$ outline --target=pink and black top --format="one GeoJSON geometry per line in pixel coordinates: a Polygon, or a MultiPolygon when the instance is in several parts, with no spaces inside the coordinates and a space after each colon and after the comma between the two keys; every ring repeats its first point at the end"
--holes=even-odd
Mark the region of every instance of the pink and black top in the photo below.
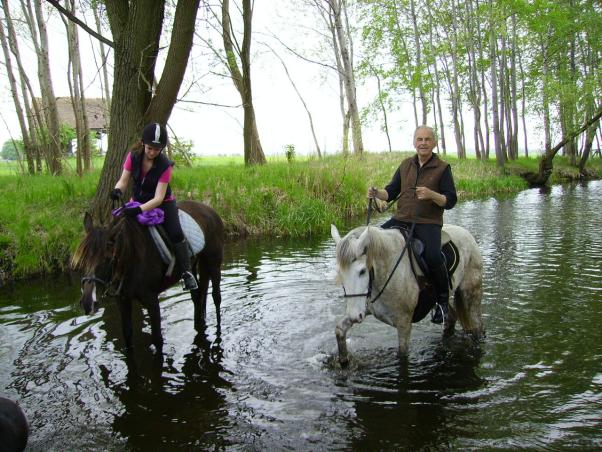
{"type": "Polygon", "coordinates": [[[144,153],[136,154],[129,152],[124,163],[123,168],[131,173],[134,182],[133,193],[133,200],[137,201],[141,203],[145,203],[154,198],[155,193],[158,183],[168,183],[166,194],[163,202],[174,201],[175,197],[172,193],[171,188],[169,184],[171,177],[174,162],[170,161],[163,153],[159,154],[153,161],[153,165],[149,171],[144,174],[142,162],[144,157],[144,153]]]}

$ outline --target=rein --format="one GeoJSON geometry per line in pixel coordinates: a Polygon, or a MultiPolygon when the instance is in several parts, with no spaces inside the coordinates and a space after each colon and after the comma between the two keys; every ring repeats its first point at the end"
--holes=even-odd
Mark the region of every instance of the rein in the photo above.
{"type": "MultiPolygon", "coordinates": [[[[375,298],[371,300],[367,299],[367,304],[374,304],[379,298],[382,294],[386,288],[396,270],[400,263],[405,253],[406,252],[413,237],[414,229],[416,223],[414,222],[412,225],[410,232],[406,241],[403,249],[399,257],[387,279],[385,283],[380,291],[375,298]]],[[[368,294],[368,299],[371,291],[373,274],[373,268],[370,271],[370,280],[368,294]]]]}
{"type": "MultiPolygon", "coordinates": [[[[410,244],[413,238],[414,230],[417,221],[413,221],[412,225],[403,249],[393,268],[381,290],[379,292],[376,297],[371,300],[370,299],[372,292],[374,277],[374,268],[371,268],[369,272],[369,285],[366,293],[351,294],[347,294],[344,285],[343,288],[344,293],[343,298],[366,297],[366,304],[373,304],[380,298],[387,286],[400,263],[410,244]]],[[[366,226],[369,225],[373,208],[374,198],[369,198],[369,202],[367,212],[367,219],[366,226]]],[[[401,193],[392,201],[391,201],[383,211],[384,212],[390,208],[400,197],[401,193]]],[[[412,266],[412,270],[415,276],[416,276],[413,266],[412,266]]],[[[412,261],[410,257],[410,264],[412,265],[412,261]]]]}

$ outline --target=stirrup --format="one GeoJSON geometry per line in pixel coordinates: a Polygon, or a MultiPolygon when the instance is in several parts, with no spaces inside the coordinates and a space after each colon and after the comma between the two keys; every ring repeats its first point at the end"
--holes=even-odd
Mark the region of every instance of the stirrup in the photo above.
{"type": "Polygon", "coordinates": [[[198,285],[196,279],[193,274],[189,271],[185,271],[182,275],[183,285],[183,290],[193,290],[198,289],[198,285]]]}
{"type": "Polygon", "coordinates": [[[449,308],[447,309],[448,313],[445,313],[443,308],[442,307],[439,303],[436,303],[435,310],[431,317],[431,322],[435,324],[439,324],[444,323],[444,322],[449,314],[449,308]]]}

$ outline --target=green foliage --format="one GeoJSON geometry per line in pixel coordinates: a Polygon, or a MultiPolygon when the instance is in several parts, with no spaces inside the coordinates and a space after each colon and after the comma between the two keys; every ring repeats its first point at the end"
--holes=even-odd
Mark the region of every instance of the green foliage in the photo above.
{"type": "Polygon", "coordinates": [[[18,160],[20,155],[22,155],[24,147],[22,140],[15,140],[11,139],[4,142],[0,155],[1,158],[5,160],[18,160]]]}
{"type": "Polygon", "coordinates": [[[284,146],[285,154],[286,160],[287,158],[288,163],[292,163],[294,161],[295,157],[295,146],[292,144],[288,144],[284,146]]]}
{"type": "Polygon", "coordinates": [[[61,149],[62,153],[67,153],[72,151],[72,141],[77,137],[76,131],[74,128],[64,123],[60,125],[59,134],[61,149]]]}
{"type": "Polygon", "coordinates": [[[171,144],[170,148],[170,157],[178,164],[186,166],[191,166],[193,142],[188,140],[182,141],[176,138],[171,144]]]}
{"type": "MultiPolygon", "coordinates": [[[[328,233],[330,225],[362,221],[366,211],[366,190],[371,185],[382,187],[387,184],[403,158],[413,154],[396,152],[376,154],[366,152],[363,157],[335,155],[323,159],[299,158],[289,162],[285,157],[272,158],[267,165],[246,167],[242,157],[196,159],[194,167],[179,167],[174,173],[172,186],[178,199],[195,199],[213,206],[223,218],[229,237],[263,234],[273,236],[299,236],[328,233]]],[[[6,278],[18,278],[66,270],[69,258],[83,234],[83,215],[96,191],[102,161],[95,160],[95,172],[78,177],[71,171],[60,177],[45,175],[31,176],[0,173],[0,273],[6,278]]],[[[526,188],[526,183],[518,176],[501,172],[494,160],[483,162],[472,159],[459,159],[449,156],[445,159],[451,164],[460,200],[506,193],[513,193],[526,188]]],[[[571,174],[567,159],[556,157],[552,181],[571,174]]],[[[522,158],[512,162],[512,169],[536,171],[540,160],[522,158]]],[[[588,163],[588,167],[602,178],[602,159],[596,158],[588,163]]]]}

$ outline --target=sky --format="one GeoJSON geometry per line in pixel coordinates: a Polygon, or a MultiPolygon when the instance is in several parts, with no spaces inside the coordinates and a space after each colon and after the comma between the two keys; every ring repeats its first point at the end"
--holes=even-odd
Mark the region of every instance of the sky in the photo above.
{"type": "MultiPolygon", "coordinates": [[[[309,155],[315,152],[308,116],[280,61],[264,43],[274,49],[284,61],[293,80],[312,115],[318,141],[323,153],[332,154],[341,150],[342,119],[339,106],[338,83],[334,72],[301,59],[284,48],[273,36],[308,55],[322,44],[315,31],[317,19],[310,14],[303,14],[291,7],[291,3],[272,0],[256,1],[253,22],[252,67],[253,97],[259,133],[265,155],[283,155],[286,146],[293,145],[298,154],[309,155]]],[[[242,122],[243,118],[242,108],[228,108],[181,102],[175,106],[168,125],[180,140],[193,141],[193,152],[201,156],[243,154],[242,122]]],[[[189,62],[189,69],[180,93],[187,89],[193,78],[201,78],[202,88],[190,90],[187,99],[223,105],[240,105],[240,97],[229,79],[208,75],[208,56],[200,54],[200,48],[196,46],[189,62]]],[[[61,19],[53,18],[48,22],[51,68],[56,97],[70,95],[66,80],[67,66],[67,50],[64,27],[61,19]]],[[[396,112],[389,112],[389,124],[393,150],[411,150],[414,125],[414,116],[411,103],[405,100],[396,112]]],[[[0,102],[0,144],[13,137],[20,138],[20,133],[6,76],[6,69],[2,63],[0,70],[0,102]]],[[[86,97],[101,97],[101,86],[91,44],[98,45],[81,29],[79,36],[85,71],[86,97]]],[[[362,127],[364,148],[369,151],[388,151],[387,140],[379,121],[370,121],[362,127]]],[[[359,108],[372,102],[376,94],[375,80],[357,85],[359,108]]],[[[26,40],[20,40],[20,50],[28,54],[27,60],[35,67],[35,59],[26,40]]],[[[455,153],[451,130],[446,130],[448,137],[448,152],[455,153]]],[[[465,114],[467,137],[472,136],[469,111],[465,114]]],[[[535,133],[530,138],[530,147],[540,147],[535,133]]],[[[201,26],[199,33],[206,36],[209,31],[201,26]]],[[[219,37],[214,35],[215,44],[221,44],[219,37]]],[[[32,71],[31,80],[37,79],[32,71]]]]}

